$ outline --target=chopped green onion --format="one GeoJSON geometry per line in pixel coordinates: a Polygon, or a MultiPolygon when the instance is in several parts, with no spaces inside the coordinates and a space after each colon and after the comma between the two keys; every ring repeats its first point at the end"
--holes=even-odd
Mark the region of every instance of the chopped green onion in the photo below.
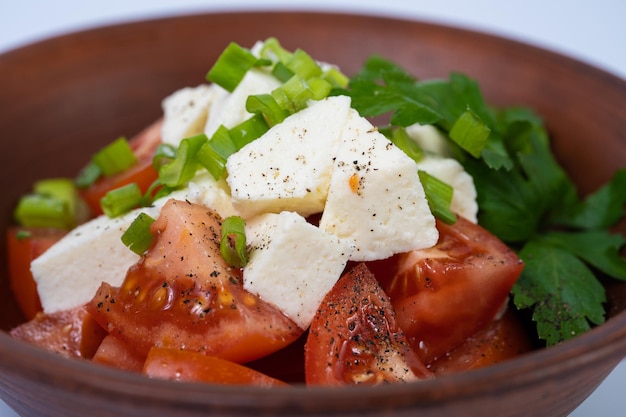
{"type": "Polygon", "coordinates": [[[315,60],[307,53],[301,49],[297,49],[292,55],[290,59],[285,64],[293,73],[298,75],[307,81],[310,78],[322,76],[322,70],[315,60]]]}
{"type": "Polygon", "coordinates": [[[44,227],[64,229],[70,229],[75,226],[75,221],[74,217],[70,211],[69,206],[66,202],[60,199],[49,196],[37,194],[32,194],[21,197],[14,212],[15,220],[21,225],[27,227],[44,227]]]}
{"type": "Polygon", "coordinates": [[[419,162],[423,157],[423,151],[419,145],[409,136],[404,128],[398,127],[399,128],[389,129],[385,130],[381,129],[381,133],[385,134],[395,145],[416,162],[419,162]]]}
{"type": "Polygon", "coordinates": [[[266,122],[270,127],[280,123],[288,116],[288,113],[280,107],[274,98],[271,94],[261,94],[257,95],[252,95],[247,98],[246,103],[246,109],[249,113],[258,114],[263,114],[266,122]]]}
{"type": "Polygon", "coordinates": [[[237,150],[241,149],[247,144],[262,136],[269,128],[269,127],[264,118],[260,113],[249,118],[243,122],[235,126],[229,130],[230,137],[237,150]]]}
{"type": "Polygon", "coordinates": [[[207,81],[215,83],[230,92],[234,90],[244,77],[247,72],[256,65],[258,60],[249,50],[244,48],[233,42],[231,42],[222,53],[206,76],[207,81]]]}
{"type": "Polygon", "coordinates": [[[432,213],[436,217],[448,224],[454,224],[456,221],[456,215],[452,212],[450,208],[454,191],[453,187],[424,171],[419,170],[418,174],[426,195],[427,200],[432,213]]]}
{"type": "Polygon", "coordinates": [[[19,202],[14,214],[17,221],[23,226],[38,227],[50,227],[68,229],[74,228],[85,213],[83,213],[73,180],[68,178],[51,178],[38,181],[34,185],[32,194],[22,197],[19,202]]]}
{"type": "Polygon", "coordinates": [[[102,171],[98,164],[97,164],[92,160],[82,169],[74,181],[77,187],[82,188],[87,188],[93,184],[102,175],[102,171]]]}
{"type": "Polygon", "coordinates": [[[281,108],[291,114],[295,113],[306,107],[309,100],[319,100],[329,93],[332,87],[327,81],[313,78],[308,82],[298,75],[294,75],[285,83],[271,92],[272,96],[281,108]]]}
{"type": "Polygon", "coordinates": [[[198,151],[208,140],[207,135],[201,134],[195,136],[183,139],[178,148],[175,159],[163,166],[159,170],[159,179],[163,185],[172,188],[177,187],[186,183],[197,173],[198,167],[197,155],[198,151]]]}
{"type": "Polygon", "coordinates": [[[136,163],[137,161],[132,149],[124,137],[119,138],[103,148],[93,156],[93,162],[97,164],[104,176],[111,176],[127,169],[136,163]]]}
{"type": "Polygon", "coordinates": [[[110,218],[114,218],[126,213],[132,209],[140,206],[143,197],[139,187],[136,183],[132,183],[112,190],[106,193],[104,197],[100,201],[103,212],[110,218]]]}
{"type": "Polygon", "coordinates": [[[295,75],[296,74],[283,63],[281,62],[277,62],[274,67],[272,71],[272,75],[280,81],[285,82],[295,75]]]}
{"type": "Polygon", "coordinates": [[[246,247],[245,222],[240,216],[229,216],[222,223],[221,231],[222,239],[221,237],[220,251],[223,257],[229,265],[239,268],[244,267],[248,261],[248,257],[246,247]]]}
{"type": "Polygon", "coordinates": [[[16,233],[16,238],[19,240],[23,240],[31,238],[33,234],[31,230],[19,229],[16,233]]]}
{"type": "Polygon", "coordinates": [[[466,151],[476,158],[480,157],[481,153],[487,142],[491,129],[469,108],[456,120],[449,133],[450,138],[466,151]]]}
{"type": "Polygon", "coordinates": [[[78,197],[74,183],[70,178],[51,178],[38,181],[34,184],[33,189],[36,194],[48,196],[62,201],[66,203],[72,216],[76,213],[78,197]]]}
{"type": "Polygon", "coordinates": [[[329,82],[333,88],[346,88],[349,82],[349,78],[338,69],[335,67],[331,67],[326,69],[322,75],[321,78],[329,82]]]}
{"type": "Polygon", "coordinates": [[[152,162],[152,166],[158,171],[163,166],[169,163],[176,158],[177,148],[170,144],[162,143],[157,148],[153,157],[152,162]]]}
{"type": "Polygon", "coordinates": [[[199,150],[197,156],[198,163],[210,172],[217,181],[223,176],[226,171],[226,162],[228,157],[238,150],[230,136],[229,130],[225,126],[220,125],[209,141],[203,144],[199,150]]]}
{"type": "Polygon", "coordinates": [[[282,47],[279,42],[276,38],[269,38],[264,41],[260,54],[261,58],[265,58],[285,64],[290,60],[293,54],[282,47]]]}
{"type": "Polygon", "coordinates": [[[152,242],[153,237],[150,231],[151,224],[155,221],[152,217],[145,213],[140,213],[138,215],[121,237],[122,242],[131,250],[140,256],[147,250],[148,250],[152,242]]]}
{"type": "Polygon", "coordinates": [[[327,81],[318,77],[314,77],[307,80],[307,82],[312,93],[312,100],[320,100],[326,98],[329,94],[332,89],[332,85],[327,81]]]}

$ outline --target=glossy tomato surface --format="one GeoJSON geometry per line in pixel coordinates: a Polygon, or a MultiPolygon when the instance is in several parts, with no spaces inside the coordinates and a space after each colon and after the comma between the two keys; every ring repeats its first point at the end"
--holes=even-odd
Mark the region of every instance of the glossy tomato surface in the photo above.
{"type": "Polygon", "coordinates": [[[11,330],[11,334],[14,338],[25,341],[46,350],[65,357],[91,359],[107,333],[95,322],[84,306],[79,306],[72,309],[59,311],[51,314],[38,313],[35,318],[11,330]]]}
{"type": "Polygon", "coordinates": [[[191,381],[218,384],[249,385],[269,387],[282,386],[289,386],[285,382],[278,380],[246,366],[227,360],[194,352],[177,349],[161,348],[152,348],[149,353],[142,372],[149,377],[165,379],[176,381],[191,381]]]}
{"type": "Polygon", "coordinates": [[[359,384],[372,385],[391,382],[409,382],[431,377],[432,375],[411,349],[402,331],[396,322],[395,315],[389,299],[365,264],[358,264],[343,276],[323,300],[311,324],[305,348],[305,372],[307,385],[348,385],[359,384]]]}
{"type": "Polygon", "coordinates": [[[67,230],[44,228],[27,228],[15,226],[8,229],[7,234],[7,243],[9,278],[12,292],[25,318],[29,320],[34,318],[42,309],[37,289],[36,283],[30,270],[30,263],[66,234],[67,230]]]}
{"type": "Polygon", "coordinates": [[[276,308],[243,289],[240,270],[228,266],[219,252],[221,237],[221,218],[208,208],[182,201],[169,200],[162,209],[159,218],[151,225],[154,236],[153,245],[141,260],[131,267],[120,289],[104,282],[88,306],[97,321],[112,335],[121,339],[140,354],[147,355],[153,346],[190,350],[239,362],[250,361],[280,349],[298,338],[303,331],[276,308]]]}
{"type": "Polygon", "coordinates": [[[437,225],[440,235],[438,243],[434,247],[397,255],[382,263],[375,266],[376,275],[389,296],[398,316],[398,324],[405,333],[410,344],[424,362],[428,363],[463,343],[468,338],[486,326],[503,311],[507,304],[510,291],[522,271],[523,263],[512,250],[481,226],[459,217],[456,223],[449,225],[437,220],[437,225]]]}

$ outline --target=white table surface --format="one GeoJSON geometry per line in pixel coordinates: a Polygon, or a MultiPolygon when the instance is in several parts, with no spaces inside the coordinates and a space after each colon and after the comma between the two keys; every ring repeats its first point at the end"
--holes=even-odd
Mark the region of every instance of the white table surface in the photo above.
{"type": "MultiPolygon", "coordinates": [[[[303,2],[297,0],[255,1],[231,0],[227,2],[214,0],[108,0],[104,2],[77,0],[22,0],[18,1],[0,0],[0,53],[47,37],[100,25],[166,15],[183,14],[198,11],[220,11],[250,9],[298,9],[344,11],[426,20],[459,26],[491,33],[519,40],[574,57],[626,79],[626,23],[626,0],[597,0],[584,2],[576,0],[472,0],[427,1],[423,0],[320,0],[303,2]]],[[[626,361],[623,361],[608,378],[571,416],[576,417],[615,417],[626,415],[626,361]]],[[[18,416],[0,400],[0,417],[18,416]]]]}

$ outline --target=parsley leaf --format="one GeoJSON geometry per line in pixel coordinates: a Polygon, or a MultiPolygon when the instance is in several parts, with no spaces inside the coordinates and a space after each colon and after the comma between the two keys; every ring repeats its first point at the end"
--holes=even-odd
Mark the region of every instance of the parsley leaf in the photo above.
{"type": "Polygon", "coordinates": [[[556,211],[553,215],[551,221],[556,224],[560,224],[565,226],[585,229],[606,228],[618,222],[624,215],[624,207],[626,203],[626,168],[618,171],[614,176],[611,181],[581,202],[575,201],[568,206],[562,206],[560,211],[556,211]]]}
{"type": "Polygon", "coordinates": [[[532,319],[537,322],[538,336],[550,346],[589,330],[592,323],[597,325],[605,322],[603,304],[606,300],[604,289],[587,266],[571,253],[561,248],[545,242],[529,241],[520,252],[520,257],[525,261],[525,267],[513,290],[515,303],[518,308],[533,308],[532,319]]]}
{"type": "MultiPolygon", "coordinates": [[[[548,134],[541,118],[530,109],[524,107],[492,108],[486,104],[477,82],[462,74],[451,73],[449,79],[419,80],[395,64],[380,57],[371,57],[350,83],[348,89],[338,93],[351,96],[353,106],[362,116],[373,117],[388,116],[392,132],[395,127],[405,128],[414,124],[432,124],[449,139],[451,153],[473,178],[476,189],[480,224],[517,251],[527,265],[511,293],[517,308],[531,310],[540,337],[551,345],[572,337],[604,321],[605,290],[592,271],[597,271],[617,279],[626,280],[626,260],[620,253],[626,240],[623,236],[609,234],[608,229],[623,217],[626,200],[626,168],[618,171],[610,182],[583,200],[579,198],[574,184],[552,154],[548,134]]],[[[420,151],[404,145],[416,159],[420,157],[420,151]]]]}
{"type": "Polygon", "coordinates": [[[612,234],[605,230],[591,230],[593,231],[569,232],[548,232],[541,236],[541,241],[556,246],[568,251],[604,273],[617,279],[626,281],[626,259],[620,256],[619,252],[621,248],[626,242],[626,238],[620,235],[612,234]]]}

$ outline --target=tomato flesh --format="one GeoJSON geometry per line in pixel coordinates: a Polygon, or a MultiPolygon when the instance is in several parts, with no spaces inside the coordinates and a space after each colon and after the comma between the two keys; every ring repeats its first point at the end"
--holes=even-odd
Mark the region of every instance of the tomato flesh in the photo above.
{"type": "Polygon", "coordinates": [[[245,366],[220,358],[184,350],[163,348],[151,348],[143,368],[143,373],[152,378],[159,378],[177,381],[190,381],[220,384],[251,385],[270,387],[277,386],[289,386],[286,383],[245,366]]]}
{"type": "Polygon", "coordinates": [[[323,300],[311,324],[305,348],[305,369],[306,383],[310,385],[341,385],[364,384],[373,385],[388,382],[406,382],[432,377],[431,373],[415,355],[398,325],[390,301],[372,274],[364,264],[358,264],[342,277],[323,300]]]}
{"type": "Polygon", "coordinates": [[[93,362],[125,370],[140,372],[143,368],[145,360],[145,356],[139,354],[133,350],[126,344],[119,339],[111,335],[107,335],[102,341],[95,353],[92,359],[93,362]]]}
{"type": "Polygon", "coordinates": [[[428,368],[437,376],[445,375],[480,368],[502,362],[516,357],[533,349],[533,345],[529,334],[514,311],[508,309],[500,319],[492,321],[487,327],[468,338],[464,343],[432,362],[428,364],[428,368]]]}
{"type": "Polygon", "coordinates": [[[131,183],[136,183],[144,194],[158,177],[158,173],[152,165],[152,158],[158,146],[161,142],[161,134],[162,120],[160,119],[149,126],[129,141],[129,143],[137,159],[137,163],[123,172],[107,177],[102,177],[89,187],[80,191],[80,196],[87,204],[94,216],[103,214],[100,201],[108,191],[112,190],[131,183]]]}
{"type": "Polygon", "coordinates": [[[10,287],[21,311],[27,320],[33,319],[42,309],[35,281],[30,270],[31,262],[45,251],[68,232],[64,230],[44,228],[28,228],[14,226],[7,231],[7,238],[8,260],[10,287]]]}
{"type": "Polygon", "coordinates": [[[26,342],[66,357],[83,358],[91,359],[95,353],[106,333],[93,319],[84,306],[80,306],[69,310],[65,310],[49,314],[39,313],[31,320],[11,330],[12,337],[26,342]]]}
{"type": "Polygon", "coordinates": [[[97,321],[106,329],[141,354],[146,356],[152,347],[167,347],[194,351],[238,362],[247,362],[281,349],[295,340],[302,334],[302,330],[276,308],[243,289],[241,271],[228,266],[219,252],[221,219],[216,213],[205,207],[181,201],[171,200],[163,206],[160,217],[151,225],[154,236],[153,245],[142,259],[130,269],[120,288],[103,283],[88,306],[97,321]]]}
{"type": "Polygon", "coordinates": [[[438,221],[437,225],[440,235],[438,243],[432,248],[396,255],[385,262],[376,265],[376,273],[385,291],[389,296],[398,316],[398,322],[413,348],[424,362],[428,363],[465,342],[471,336],[485,327],[500,314],[507,303],[510,291],[522,271],[523,263],[511,249],[482,227],[460,217],[454,225],[448,225],[438,221]]]}

